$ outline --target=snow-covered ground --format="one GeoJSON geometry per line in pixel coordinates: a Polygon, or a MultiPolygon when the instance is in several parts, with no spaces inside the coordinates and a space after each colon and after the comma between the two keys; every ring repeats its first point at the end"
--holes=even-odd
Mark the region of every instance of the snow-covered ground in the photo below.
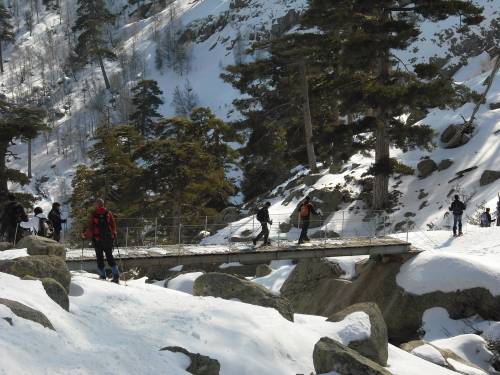
{"type": "MultiPolygon", "coordinates": [[[[147,284],[142,280],[130,282],[126,287],[100,281],[89,274],[73,274],[70,296],[70,312],[65,311],[47,297],[40,282],[21,280],[14,276],[0,273],[0,298],[13,299],[43,312],[51,321],[55,328],[55,332],[36,323],[17,317],[0,304],[0,315],[12,318],[13,327],[5,319],[0,319],[0,374],[138,374],[156,374],[160,372],[171,374],[183,374],[190,361],[183,355],[159,350],[164,347],[179,345],[195,353],[202,353],[218,360],[221,365],[221,374],[277,374],[308,373],[313,372],[312,353],[314,345],[322,336],[328,336],[345,344],[367,337],[370,331],[369,318],[364,312],[353,313],[340,323],[325,322],[325,318],[296,314],[294,323],[284,319],[276,310],[210,297],[196,297],[169,289],[147,284]]],[[[426,369],[436,375],[452,373],[390,346],[389,369],[395,374],[406,375],[421,374],[420,369],[426,369]]]]}

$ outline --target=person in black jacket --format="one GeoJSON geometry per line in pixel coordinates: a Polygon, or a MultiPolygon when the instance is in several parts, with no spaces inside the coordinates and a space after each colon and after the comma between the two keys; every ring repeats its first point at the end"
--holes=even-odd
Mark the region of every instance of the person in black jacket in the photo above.
{"type": "Polygon", "coordinates": [[[60,236],[62,228],[62,224],[67,222],[67,220],[61,218],[60,203],[56,202],[54,202],[52,206],[52,208],[48,215],[48,218],[52,224],[54,230],[53,235],[53,239],[58,242],[60,241],[60,236]]]}
{"type": "Polygon", "coordinates": [[[3,209],[1,220],[0,233],[0,237],[6,235],[6,239],[8,242],[15,243],[19,240],[21,236],[21,232],[19,229],[19,222],[26,222],[29,220],[27,215],[23,207],[16,199],[15,194],[8,194],[8,201],[5,205],[3,209]]]}
{"type": "Polygon", "coordinates": [[[458,236],[459,236],[463,235],[462,228],[462,218],[463,212],[466,208],[466,205],[462,202],[460,200],[458,195],[454,195],[454,200],[451,205],[449,209],[453,214],[454,221],[453,228],[453,235],[457,237],[457,225],[458,227],[458,236]]]}
{"type": "Polygon", "coordinates": [[[256,245],[258,240],[259,241],[261,237],[264,237],[264,245],[269,245],[270,243],[269,238],[268,240],[269,234],[269,229],[267,225],[268,223],[272,225],[272,221],[270,219],[268,210],[271,205],[270,202],[266,202],[264,206],[258,210],[256,217],[257,219],[260,223],[262,228],[261,231],[256,238],[253,239],[253,244],[256,245]]]}

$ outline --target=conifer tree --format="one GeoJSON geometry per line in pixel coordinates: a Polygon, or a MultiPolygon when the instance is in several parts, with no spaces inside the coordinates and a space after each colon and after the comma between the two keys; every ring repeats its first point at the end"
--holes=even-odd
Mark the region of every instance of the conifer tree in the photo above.
{"type": "Polygon", "coordinates": [[[132,101],[136,111],[131,114],[130,119],[134,124],[137,130],[144,136],[150,135],[152,131],[152,127],[154,123],[154,119],[161,116],[157,111],[159,106],[164,103],[160,97],[163,93],[158,86],[156,81],[152,80],[141,80],[132,90],[134,95],[132,101]]]}
{"type": "Polygon", "coordinates": [[[107,90],[111,89],[104,65],[104,59],[113,59],[117,57],[108,46],[103,36],[105,26],[113,22],[115,17],[111,14],[107,8],[104,0],[78,0],[77,18],[72,31],[80,32],[75,50],[81,62],[97,61],[99,63],[107,90]]]}
{"type": "MultiPolygon", "coordinates": [[[[472,24],[482,21],[481,10],[468,1],[424,0],[413,2],[407,2],[387,0],[367,3],[363,0],[348,0],[331,3],[320,0],[312,0],[305,23],[317,27],[331,36],[338,49],[339,70],[337,78],[333,82],[338,88],[347,83],[354,83],[342,89],[343,106],[362,114],[370,123],[375,136],[375,161],[372,171],[374,175],[374,187],[372,205],[372,209],[384,209],[389,206],[388,195],[388,182],[392,167],[389,150],[391,144],[404,148],[430,146],[432,132],[429,126],[408,124],[401,119],[402,115],[416,108],[423,109],[447,105],[455,100],[455,90],[450,79],[436,72],[430,77],[421,77],[409,70],[396,68],[398,61],[395,51],[405,49],[418,37],[421,32],[416,15],[429,20],[442,20],[454,15],[461,16],[465,23],[472,24]]],[[[424,63],[416,67],[415,72],[429,72],[424,63]]]]}
{"type": "Polygon", "coordinates": [[[11,23],[11,19],[12,17],[9,11],[4,6],[3,2],[0,2],[0,73],[4,74],[3,59],[2,51],[4,46],[2,46],[3,42],[7,42],[14,39],[13,27],[11,23]]]}
{"type": "Polygon", "coordinates": [[[10,146],[15,144],[13,140],[18,139],[25,140],[35,138],[41,131],[45,129],[45,112],[38,108],[24,106],[14,105],[3,100],[0,100],[0,196],[5,196],[8,192],[8,182],[15,182],[25,186],[29,181],[28,177],[23,173],[18,170],[7,167],[7,162],[17,156],[9,150],[10,146]]]}

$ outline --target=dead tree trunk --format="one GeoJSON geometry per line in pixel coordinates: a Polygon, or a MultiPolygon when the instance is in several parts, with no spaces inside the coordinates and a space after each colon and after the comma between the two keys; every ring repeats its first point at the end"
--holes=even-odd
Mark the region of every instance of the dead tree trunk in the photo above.
{"type": "Polygon", "coordinates": [[[306,72],[306,67],[305,62],[303,59],[299,64],[300,73],[301,79],[301,87],[303,99],[304,131],[305,129],[305,141],[307,153],[308,162],[310,170],[313,173],[317,172],[315,151],[314,150],[314,146],[312,140],[312,123],[310,109],[309,99],[309,95],[308,90],[309,90],[306,72]]]}

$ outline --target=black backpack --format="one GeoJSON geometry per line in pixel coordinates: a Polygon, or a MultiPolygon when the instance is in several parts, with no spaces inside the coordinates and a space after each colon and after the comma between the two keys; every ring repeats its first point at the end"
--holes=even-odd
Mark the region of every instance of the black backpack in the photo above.
{"type": "Polygon", "coordinates": [[[95,214],[96,217],[98,221],[97,226],[99,230],[99,237],[101,241],[105,240],[106,241],[112,240],[112,233],[110,227],[109,215],[109,211],[107,209],[104,213],[100,214],[95,214]]]}
{"type": "Polygon", "coordinates": [[[37,231],[37,235],[40,236],[44,237],[51,238],[53,234],[53,229],[52,224],[48,219],[44,218],[39,218],[39,227],[37,231]]]}
{"type": "Polygon", "coordinates": [[[256,216],[257,220],[261,222],[267,220],[267,216],[265,210],[266,210],[265,207],[263,207],[259,209],[256,216]]]}

